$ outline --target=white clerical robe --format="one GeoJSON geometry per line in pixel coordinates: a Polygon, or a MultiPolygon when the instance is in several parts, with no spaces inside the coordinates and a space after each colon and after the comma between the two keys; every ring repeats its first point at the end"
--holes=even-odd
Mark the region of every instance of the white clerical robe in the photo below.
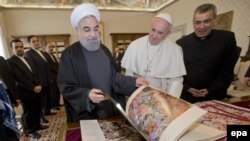
{"type": "Polygon", "coordinates": [[[168,39],[163,40],[157,45],[151,45],[148,40],[148,35],[147,35],[132,42],[127,49],[123,57],[121,62],[121,66],[126,69],[125,75],[134,76],[136,77],[143,76],[151,83],[149,84],[164,91],[174,96],[179,97],[181,93],[183,85],[182,84],[183,80],[183,76],[187,73],[184,64],[182,51],[181,47],[172,41],[168,39]]]}

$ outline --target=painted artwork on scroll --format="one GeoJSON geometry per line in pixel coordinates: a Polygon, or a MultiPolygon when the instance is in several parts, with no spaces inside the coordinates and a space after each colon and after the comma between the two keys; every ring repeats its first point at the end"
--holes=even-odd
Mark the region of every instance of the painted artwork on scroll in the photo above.
{"type": "MultiPolygon", "coordinates": [[[[184,115],[185,111],[187,113],[192,109],[193,105],[185,101],[165,93],[155,88],[151,87],[147,86],[149,87],[145,87],[141,90],[134,93],[130,98],[128,102],[126,107],[128,116],[131,121],[143,135],[145,137],[150,140],[160,140],[160,138],[165,129],[177,119],[184,115]]],[[[201,114],[196,117],[197,119],[204,113],[201,109],[201,114]]],[[[190,124],[192,124],[191,121],[190,124]]],[[[196,120],[192,121],[193,122],[196,120]]]]}

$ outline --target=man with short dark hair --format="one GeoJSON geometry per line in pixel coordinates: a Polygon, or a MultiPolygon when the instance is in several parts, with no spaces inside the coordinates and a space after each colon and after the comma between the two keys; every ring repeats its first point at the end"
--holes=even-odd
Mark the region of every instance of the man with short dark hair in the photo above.
{"type": "Polygon", "coordinates": [[[53,114],[54,115],[56,113],[51,113],[51,109],[50,86],[50,81],[49,72],[50,70],[49,65],[45,57],[44,56],[44,52],[43,52],[40,50],[41,46],[38,37],[34,35],[30,35],[28,38],[28,41],[31,47],[27,52],[25,52],[24,56],[30,59],[33,63],[39,72],[39,80],[40,78],[42,88],[40,96],[42,108],[41,111],[41,121],[44,123],[48,123],[48,120],[43,116],[45,115],[49,115],[53,114]]]}
{"type": "Polygon", "coordinates": [[[24,129],[25,134],[30,137],[33,138],[40,138],[40,134],[36,132],[38,130],[48,128],[43,126],[40,123],[40,113],[41,105],[39,96],[42,88],[41,85],[39,78],[37,69],[36,68],[30,59],[24,57],[24,49],[22,41],[19,40],[19,39],[15,39],[11,41],[11,45],[13,56],[11,56],[8,60],[8,62],[12,70],[13,74],[13,76],[17,84],[18,90],[20,94],[20,98],[22,102],[23,113],[22,118],[24,129]]]}
{"type": "Polygon", "coordinates": [[[236,40],[233,32],[213,29],[217,13],[215,5],[209,3],[207,4],[203,4],[197,7],[194,13],[193,18],[193,24],[194,32],[177,40],[177,44],[178,44],[182,47],[184,56],[184,62],[187,70],[187,74],[184,78],[184,86],[181,97],[183,99],[193,103],[202,101],[207,100],[214,100],[212,99],[221,100],[227,97],[227,90],[231,83],[234,77],[234,67],[239,57],[240,51],[236,46],[236,40]]]}

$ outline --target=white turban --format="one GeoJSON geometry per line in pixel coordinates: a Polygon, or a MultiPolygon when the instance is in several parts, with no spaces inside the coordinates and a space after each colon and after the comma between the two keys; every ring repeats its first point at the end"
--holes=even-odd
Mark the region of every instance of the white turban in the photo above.
{"type": "Polygon", "coordinates": [[[159,15],[155,16],[161,18],[165,20],[170,24],[172,25],[172,20],[171,16],[167,13],[160,13],[162,14],[157,14],[159,15]]]}
{"type": "Polygon", "coordinates": [[[100,22],[100,13],[98,9],[94,4],[88,3],[84,3],[80,5],[75,8],[71,14],[71,23],[73,27],[74,28],[75,28],[80,20],[84,17],[91,15],[95,17],[96,17],[97,21],[100,22]]]}

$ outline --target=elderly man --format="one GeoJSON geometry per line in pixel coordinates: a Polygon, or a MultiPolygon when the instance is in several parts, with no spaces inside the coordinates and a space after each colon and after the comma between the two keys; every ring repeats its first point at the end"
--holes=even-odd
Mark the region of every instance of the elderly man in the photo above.
{"type": "Polygon", "coordinates": [[[151,85],[160,89],[174,96],[179,97],[181,93],[183,77],[186,73],[181,49],[178,45],[167,38],[167,36],[171,33],[172,21],[170,15],[166,13],[162,13],[153,18],[151,25],[151,29],[148,35],[138,39],[132,42],[127,49],[123,58],[120,65],[126,69],[126,75],[133,76],[144,76],[149,81],[151,85]]]}
{"type": "Polygon", "coordinates": [[[58,83],[60,91],[63,96],[68,122],[74,121],[78,121],[82,119],[104,119],[116,115],[116,108],[102,93],[108,94],[121,103],[125,103],[124,95],[130,95],[134,91],[136,86],[148,83],[142,78],[127,77],[120,74],[115,70],[115,63],[110,52],[107,47],[106,47],[100,43],[100,35],[98,29],[100,18],[100,14],[96,6],[85,2],[74,9],[71,15],[71,24],[78,34],[80,41],[76,42],[69,47],[65,49],[62,53],[58,75],[58,83]]]}

